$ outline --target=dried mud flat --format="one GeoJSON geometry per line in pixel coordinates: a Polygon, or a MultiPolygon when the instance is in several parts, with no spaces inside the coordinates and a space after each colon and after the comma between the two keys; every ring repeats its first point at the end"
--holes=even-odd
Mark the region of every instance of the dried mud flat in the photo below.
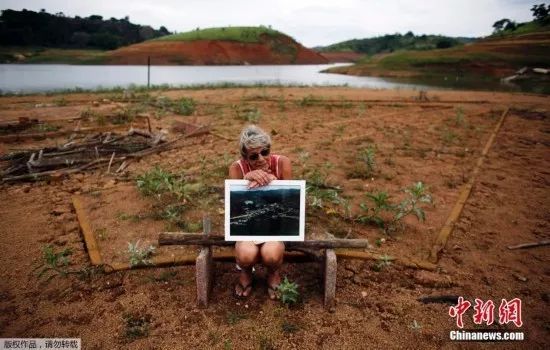
{"type": "MultiPolygon", "coordinates": [[[[126,348],[145,349],[198,348],[283,348],[326,349],[494,347],[493,343],[460,344],[449,341],[449,331],[457,329],[455,320],[448,315],[449,304],[422,304],[417,298],[433,295],[459,295],[469,299],[493,300],[498,307],[501,299],[521,298],[525,342],[498,344],[503,348],[546,348],[550,342],[548,246],[510,251],[506,246],[550,239],[549,100],[545,96],[474,92],[428,92],[429,101],[417,101],[418,91],[383,91],[341,88],[251,88],[231,89],[155,91],[150,95],[193,98],[198,104],[194,115],[185,117],[148,109],[153,129],[169,129],[176,120],[211,125],[213,133],[184,140],[180,147],[131,163],[122,175],[107,175],[103,169],[73,175],[63,180],[5,184],[0,186],[0,263],[0,337],[81,337],[84,349],[126,348]],[[140,195],[135,186],[135,177],[157,166],[196,181],[208,176],[209,197],[191,205],[183,215],[188,228],[200,231],[199,220],[206,212],[213,220],[213,232],[223,232],[221,190],[226,164],[237,157],[237,135],[248,120],[254,120],[273,135],[273,151],[291,157],[295,178],[301,178],[315,169],[328,174],[327,183],[341,187],[339,196],[346,199],[353,218],[360,214],[366,193],[385,190],[397,200],[404,195],[400,190],[419,180],[427,185],[435,203],[426,207],[426,223],[407,217],[404,230],[387,236],[374,226],[357,223],[341,205],[325,202],[321,208],[308,207],[307,236],[324,238],[328,233],[340,237],[386,239],[380,246],[373,244],[372,252],[402,258],[426,261],[437,235],[447,219],[501,115],[510,108],[476,178],[469,198],[434,271],[413,269],[396,262],[380,270],[376,261],[339,260],[336,307],[330,312],[323,309],[322,273],[316,263],[285,264],[283,274],[299,284],[300,303],[288,309],[268,299],[261,269],[251,298],[240,302],[231,297],[236,273],[232,263],[218,263],[210,308],[196,308],[194,266],[141,269],[104,274],[92,269],[70,198],[81,194],[105,262],[127,262],[127,243],[134,240],[154,244],[160,231],[178,229],[168,221],[152,219],[153,200],[140,195]],[[69,269],[89,272],[43,281],[33,269],[42,263],[42,249],[50,244],[56,250],[71,249],[69,269]],[[361,150],[375,146],[376,171],[368,178],[352,176],[361,150]]],[[[101,114],[139,102],[125,100],[114,94],[64,94],[62,105],[55,105],[56,96],[0,97],[0,123],[26,117],[54,121],[69,130],[86,109],[101,114]]],[[[66,137],[0,144],[0,153],[64,142],[66,137]]],[[[465,315],[465,329],[481,328],[473,324],[471,308],[465,315]]],[[[182,249],[161,247],[155,254],[169,254],[182,249]]],[[[513,324],[483,328],[518,330],[513,324]]]]}

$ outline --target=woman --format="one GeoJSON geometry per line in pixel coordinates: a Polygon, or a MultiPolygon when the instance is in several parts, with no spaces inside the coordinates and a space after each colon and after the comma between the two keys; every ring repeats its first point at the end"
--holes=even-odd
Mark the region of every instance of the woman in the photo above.
{"type": "MultiPolygon", "coordinates": [[[[267,185],[273,180],[291,180],[291,164],[288,158],[281,155],[271,154],[271,141],[270,136],[257,126],[251,125],[242,130],[239,147],[241,159],[231,164],[229,168],[229,179],[249,179],[249,189],[267,185]]],[[[267,267],[268,273],[267,281],[268,287],[268,292],[270,299],[275,299],[277,295],[276,291],[281,279],[279,271],[282,264],[285,247],[283,242],[257,242],[243,241],[235,243],[235,251],[237,264],[241,271],[238,281],[235,287],[235,294],[240,297],[246,297],[251,294],[253,278],[252,271],[254,264],[261,262],[267,267]]]]}

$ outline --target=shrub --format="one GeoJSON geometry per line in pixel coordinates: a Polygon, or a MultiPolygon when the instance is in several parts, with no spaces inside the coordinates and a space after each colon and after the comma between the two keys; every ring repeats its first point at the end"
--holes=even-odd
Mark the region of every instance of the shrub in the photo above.
{"type": "Polygon", "coordinates": [[[184,97],[179,100],[175,103],[174,110],[175,113],[186,116],[192,115],[195,111],[196,109],[196,102],[191,98],[186,98],[184,97]]]}
{"type": "Polygon", "coordinates": [[[69,257],[72,253],[71,249],[66,248],[60,252],[56,252],[51,244],[43,247],[43,263],[34,270],[39,269],[37,276],[39,279],[43,277],[46,282],[57,276],[65,276],[71,272],[66,269],[69,263],[69,257]]]}
{"type": "Polygon", "coordinates": [[[402,229],[403,225],[402,220],[413,213],[420,223],[425,221],[425,213],[422,204],[432,204],[432,197],[427,191],[426,187],[422,182],[418,182],[403,190],[408,196],[398,204],[391,203],[390,197],[387,192],[383,191],[375,193],[368,193],[366,196],[372,203],[371,207],[364,203],[359,204],[363,213],[357,217],[357,220],[363,223],[372,223],[377,225],[386,233],[390,233],[402,229]]]}
{"type": "Polygon", "coordinates": [[[136,266],[149,265],[153,264],[149,259],[155,251],[155,247],[151,245],[149,247],[139,248],[139,239],[137,242],[133,243],[128,242],[128,249],[130,265],[132,267],[136,266]]]}
{"type": "Polygon", "coordinates": [[[277,289],[280,295],[280,299],[283,304],[288,305],[297,303],[299,295],[298,289],[298,285],[294,282],[290,282],[286,276],[283,281],[279,285],[277,289]]]}

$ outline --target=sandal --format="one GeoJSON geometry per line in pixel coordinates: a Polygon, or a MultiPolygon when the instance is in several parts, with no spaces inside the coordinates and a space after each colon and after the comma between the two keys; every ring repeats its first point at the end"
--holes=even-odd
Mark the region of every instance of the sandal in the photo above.
{"type": "Polygon", "coordinates": [[[245,299],[249,297],[252,291],[253,282],[252,281],[248,284],[247,285],[243,285],[240,281],[238,281],[235,286],[234,295],[236,298],[241,299],[245,299]]]}
{"type": "Polygon", "coordinates": [[[280,295],[278,289],[279,285],[268,285],[268,290],[267,288],[269,299],[272,300],[278,300],[280,299],[280,295]]]}

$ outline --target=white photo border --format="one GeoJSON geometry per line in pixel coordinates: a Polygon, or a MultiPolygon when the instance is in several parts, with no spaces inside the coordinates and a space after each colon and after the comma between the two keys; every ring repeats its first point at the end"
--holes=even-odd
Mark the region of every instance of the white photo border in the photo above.
{"type": "Polygon", "coordinates": [[[300,190],[300,206],[299,229],[299,236],[240,236],[230,235],[230,201],[229,201],[231,189],[233,185],[247,186],[249,182],[248,180],[235,180],[225,179],[225,196],[224,200],[225,208],[225,241],[266,241],[264,242],[272,241],[304,241],[305,237],[305,210],[306,184],[305,180],[273,180],[264,188],[269,188],[281,186],[299,186],[300,190]]]}

